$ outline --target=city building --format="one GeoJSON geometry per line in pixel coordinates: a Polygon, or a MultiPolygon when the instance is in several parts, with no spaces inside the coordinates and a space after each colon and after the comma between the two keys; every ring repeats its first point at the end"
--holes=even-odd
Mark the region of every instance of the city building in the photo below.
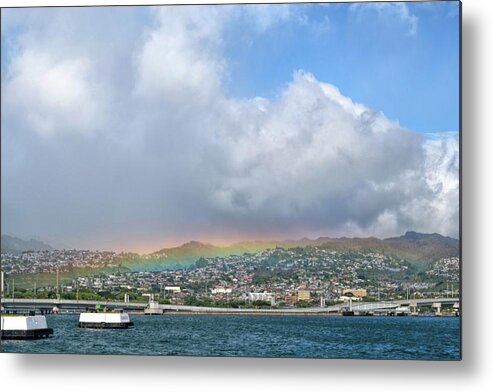
{"type": "Polygon", "coordinates": [[[284,297],[284,301],[287,302],[292,303],[296,303],[298,301],[298,297],[295,295],[288,295],[284,297]]]}
{"type": "Polygon", "coordinates": [[[178,286],[166,286],[165,285],[164,290],[167,294],[174,294],[179,293],[181,292],[181,288],[178,286]]]}
{"type": "Polygon", "coordinates": [[[309,290],[298,290],[297,293],[297,300],[300,301],[309,301],[311,298],[311,294],[309,290]]]}
{"type": "Polygon", "coordinates": [[[363,289],[359,288],[361,289],[344,289],[342,294],[345,296],[350,293],[351,293],[353,297],[362,298],[367,296],[367,289],[363,289]]]}
{"type": "Polygon", "coordinates": [[[269,302],[273,305],[275,304],[275,296],[273,293],[265,292],[257,293],[253,292],[249,292],[251,293],[248,293],[248,298],[250,302],[260,301],[264,301],[269,302]]]}
{"type": "Polygon", "coordinates": [[[231,288],[221,287],[216,287],[212,289],[211,288],[211,293],[214,294],[230,294],[232,293],[232,289],[231,288]]]}

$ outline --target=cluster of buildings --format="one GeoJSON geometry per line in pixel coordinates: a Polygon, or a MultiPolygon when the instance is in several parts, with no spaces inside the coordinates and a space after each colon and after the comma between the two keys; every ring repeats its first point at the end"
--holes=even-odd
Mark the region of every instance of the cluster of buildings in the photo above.
{"type": "Polygon", "coordinates": [[[135,256],[134,254],[122,252],[118,253],[110,251],[70,250],[51,250],[49,251],[34,251],[19,253],[2,253],[1,258],[2,270],[7,274],[20,274],[24,273],[28,274],[43,273],[72,271],[75,268],[93,268],[91,269],[116,267],[126,260],[135,256]]]}
{"type": "Polygon", "coordinates": [[[431,277],[444,279],[454,281],[459,281],[460,269],[460,263],[458,257],[451,257],[442,259],[441,259],[434,263],[431,270],[427,271],[427,275],[431,277]]]}
{"type": "Polygon", "coordinates": [[[433,282],[413,281],[406,278],[411,267],[406,261],[372,252],[340,252],[317,248],[299,248],[289,249],[275,248],[252,254],[202,258],[192,267],[152,272],[123,272],[111,274],[101,274],[96,277],[83,277],[78,279],[77,285],[100,291],[120,292],[129,290],[140,293],[155,293],[176,303],[183,303],[187,297],[207,298],[218,301],[244,301],[252,303],[259,301],[275,304],[317,304],[332,301],[346,300],[350,297],[355,300],[371,297],[375,299],[396,298],[404,293],[422,296],[434,286],[433,282]]]}
{"type": "MultiPolygon", "coordinates": [[[[185,268],[150,272],[125,272],[103,273],[99,271],[76,279],[70,284],[65,284],[62,290],[71,291],[76,288],[87,288],[95,291],[115,294],[132,292],[138,295],[154,294],[178,304],[185,302],[187,298],[205,298],[216,301],[239,301],[287,306],[308,306],[312,304],[324,304],[330,301],[373,299],[395,299],[411,293],[416,297],[429,295],[438,280],[445,276],[452,281],[459,279],[459,258],[450,258],[437,261],[425,275],[425,279],[414,279],[417,275],[417,270],[405,260],[373,252],[337,251],[316,247],[286,249],[280,248],[270,249],[251,254],[201,258],[193,265],[185,268]]],[[[2,255],[2,270],[7,274],[14,272],[31,273],[64,271],[83,266],[118,266],[131,255],[124,253],[64,250],[60,251],[29,252],[18,255],[2,255]]]]}

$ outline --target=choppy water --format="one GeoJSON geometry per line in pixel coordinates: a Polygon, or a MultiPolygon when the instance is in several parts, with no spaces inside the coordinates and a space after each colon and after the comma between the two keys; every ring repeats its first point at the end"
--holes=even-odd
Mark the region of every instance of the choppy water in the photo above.
{"type": "Polygon", "coordinates": [[[99,330],[81,329],[77,327],[78,315],[47,316],[48,326],[54,329],[54,335],[48,339],[33,341],[1,341],[1,352],[105,354],[216,356],[295,357],[332,358],[415,359],[459,360],[460,342],[459,317],[335,317],[313,316],[266,316],[174,315],[154,316],[130,315],[136,326],[127,330],[99,330]]]}

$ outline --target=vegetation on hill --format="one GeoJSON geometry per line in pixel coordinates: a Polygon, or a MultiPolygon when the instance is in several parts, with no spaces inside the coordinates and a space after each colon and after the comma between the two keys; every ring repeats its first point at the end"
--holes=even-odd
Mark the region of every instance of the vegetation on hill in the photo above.
{"type": "Polygon", "coordinates": [[[220,247],[195,241],[189,242],[178,247],[162,249],[145,257],[132,259],[124,265],[134,271],[157,271],[174,266],[182,266],[191,265],[202,257],[223,257],[233,255],[241,255],[245,253],[254,253],[268,249],[279,247],[286,249],[302,247],[320,247],[328,250],[341,251],[355,251],[376,252],[404,259],[414,264],[428,266],[439,259],[459,256],[460,250],[460,244],[459,240],[437,234],[425,234],[413,232],[407,232],[403,236],[384,239],[379,239],[374,237],[362,238],[334,238],[322,237],[313,240],[305,238],[298,240],[276,241],[259,241],[243,242],[224,247],[220,247]]]}

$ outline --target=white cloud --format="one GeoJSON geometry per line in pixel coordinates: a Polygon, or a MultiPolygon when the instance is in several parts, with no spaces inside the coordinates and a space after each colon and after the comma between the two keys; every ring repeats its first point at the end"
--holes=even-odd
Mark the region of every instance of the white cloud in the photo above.
{"type": "MultiPolygon", "coordinates": [[[[320,81],[307,71],[296,71],[277,99],[237,99],[225,96],[222,87],[228,64],[222,54],[223,27],[239,15],[209,7],[157,8],[150,27],[136,32],[133,40],[111,44],[110,39],[82,42],[79,51],[66,51],[67,43],[49,47],[49,33],[40,40],[23,41],[4,81],[2,151],[2,224],[6,231],[22,234],[36,234],[79,246],[121,247],[122,238],[132,237],[135,241],[195,238],[289,237],[311,235],[396,235],[410,229],[458,236],[458,142],[455,134],[433,139],[406,130],[377,112],[344,96],[336,87],[320,81]],[[124,71],[105,72],[114,55],[118,55],[124,71]]],[[[84,27],[73,24],[75,32],[84,27]]],[[[113,20],[117,27],[123,21],[113,20]]]]}
{"type": "Polygon", "coordinates": [[[432,190],[433,198],[429,203],[434,210],[434,215],[441,221],[434,223],[441,227],[443,231],[456,234],[458,230],[459,212],[458,204],[459,196],[459,143],[457,134],[452,133],[439,136],[432,140],[425,141],[425,149],[427,158],[425,167],[426,173],[426,180],[428,187],[432,190]]]}
{"type": "MultiPolygon", "coordinates": [[[[449,213],[458,209],[458,200],[453,193],[459,186],[451,180],[459,177],[455,165],[445,163],[435,154],[453,146],[456,142],[453,137],[431,149],[429,143],[421,135],[402,129],[398,123],[391,122],[381,113],[376,112],[343,96],[334,86],[320,82],[311,74],[296,72],[293,80],[287,87],[278,101],[270,102],[256,100],[233,106],[232,118],[226,122],[217,150],[221,155],[220,165],[229,167],[223,176],[218,177],[210,195],[212,208],[235,220],[240,216],[246,226],[262,220],[265,231],[275,231],[275,226],[292,227],[294,233],[301,235],[302,231],[343,233],[349,235],[356,233],[387,235],[418,227],[423,230],[457,235],[457,223],[449,213]],[[436,161],[442,162],[441,172],[436,170],[436,161]],[[444,182],[449,184],[445,196],[444,182]]],[[[218,172],[220,168],[210,168],[210,172],[218,172]]],[[[450,156],[451,163],[459,157],[450,156]]]]}
{"type": "Polygon", "coordinates": [[[141,96],[168,101],[177,99],[182,95],[202,101],[210,100],[212,94],[219,90],[224,67],[223,61],[215,53],[220,42],[221,20],[228,14],[221,13],[216,7],[163,7],[156,10],[157,27],[148,33],[148,37],[137,59],[138,74],[137,93],[141,96]]]}
{"type": "Polygon", "coordinates": [[[44,136],[49,136],[59,131],[68,132],[92,132],[103,115],[98,97],[104,96],[103,92],[88,79],[91,71],[91,64],[89,60],[84,58],[57,59],[45,52],[38,52],[34,50],[26,50],[12,61],[9,70],[8,81],[4,93],[7,98],[4,107],[6,117],[15,116],[20,126],[26,127],[44,136]]]}
{"type": "Polygon", "coordinates": [[[406,3],[402,2],[376,2],[374,3],[359,3],[351,4],[350,9],[358,18],[368,20],[368,17],[376,17],[379,22],[387,26],[392,26],[392,27],[400,25],[404,27],[409,36],[413,36],[417,34],[419,18],[410,11],[406,3]]]}
{"type": "Polygon", "coordinates": [[[291,5],[287,4],[253,4],[247,7],[241,8],[233,7],[241,13],[239,16],[247,19],[258,31],[263,32],[276,25],[287,21],[294,18],[296,19],[303,20],[304,16],[302,14],[294,12],[295,8],[291,5]]]}

